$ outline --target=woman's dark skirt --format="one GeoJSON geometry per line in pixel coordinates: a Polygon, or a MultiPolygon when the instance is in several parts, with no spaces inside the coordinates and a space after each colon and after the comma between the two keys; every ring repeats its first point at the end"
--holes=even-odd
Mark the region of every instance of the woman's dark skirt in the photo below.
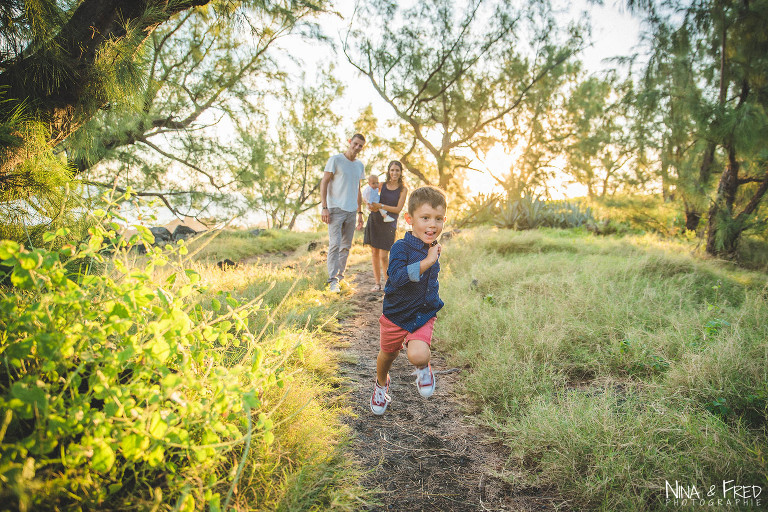
{"type": "Polygon", "coordinates": [[[389,251],[394,243],[395,239],[398,222],[384,222],[380,212],[370,212],[368,218],[364,231],[364,243],[378,249],[389,251]]]}

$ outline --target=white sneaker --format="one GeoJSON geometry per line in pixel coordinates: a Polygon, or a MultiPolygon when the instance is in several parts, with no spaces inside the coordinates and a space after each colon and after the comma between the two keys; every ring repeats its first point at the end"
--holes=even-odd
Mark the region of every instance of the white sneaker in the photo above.
{"type": "Polygon", "coordinates": [[[388,393],[390,382],[390,377],[387,375],[386,387],[380,386],[376,379],[370,404],[370,408],[375,415],[383,415],[386,410],[391,398],[388,393]]]}
{"type": "Polygon", "coordinates": [[[383,222],[387,223],[396,221],[395,220],[395,219],[389,216],[386,211],[381,211],[381,213],[383,217],[383,222]]]}
{"type": "Polygon", "coordinates": [[[329,291],[332,293],[339,293],[340,291],[340,286],[338,282],[339,281],[332,281],[330,284],[330,286],[329,291]]]}
{"type": "Polygon", "coordinates": [[[427,398],[433,394],[435,389],[435,379],[431,368],[431,364],[429,364],[424,368],[418,369],[414,372],[417,377],[415,383],[421,396],[427,398]]]}

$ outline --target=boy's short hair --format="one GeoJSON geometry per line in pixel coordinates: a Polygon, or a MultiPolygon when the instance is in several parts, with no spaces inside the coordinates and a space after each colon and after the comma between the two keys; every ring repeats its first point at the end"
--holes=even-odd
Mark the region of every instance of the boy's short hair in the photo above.
{"type": "Polygon", "coordinates": [[[354,138],[359,138],[364,144],[366,141],[365,137],[360,133],[355,133],[350,139],[350,141],[356,139],[354,138]]]}
{"type": "Polygon", "coordinates": [[[429,203],[431,207],[436,208],[441,206],[445,209],[447,209],[447,203],[445,193],[437,187],[429,186],[423,186],[413,191],[410,195],[408,203],[408,212],[411,216],[416,209],[425,204],[429,203]]]}

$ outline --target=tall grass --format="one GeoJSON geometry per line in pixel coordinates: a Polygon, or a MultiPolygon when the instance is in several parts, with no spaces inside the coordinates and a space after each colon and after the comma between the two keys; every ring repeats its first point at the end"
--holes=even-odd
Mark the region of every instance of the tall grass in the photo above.
{"type": "MultiPolygon", "coordinates": [[[[263,330],[261,347],[266,354],[274,354],[283,361],[278,371],[287,376],[285,388],[264,397],[271,406],[270,420],[274,422],[275,441],[270,445],[263,445],[247,460],[234,504],[237,510],[271,510],[294,511],[319,510],[357,511],[368,495],[359,485],[359,470],[345,453],[349,432],[340,419],[341,410],[334,391],[338,386],[337,360],[331,348],[339,317],[350,313],[349,305],[337,295],[325,293],[325,263],[319,253],[299,254],[292,261],[273,264],[255,263],[223,271],[206,261],[223,257],[216,249],[223,246],[227,252],[240,240],[245,240],[251,254],[242,252],[243,257],[271,250],[292,250],[318,238],[318,234],[282,232],[269,230],[252,241],[248,234],[226,236],[219,245],[205,247],[208,253],[197,257],[192,266],[207,285],[207,293],[197,300],[206,308],[218,294],[227,294],[242,303],[261,297],[261,307],[249,317],[257,331],[263,330]]],[[[225,346],[234,365],[246,347],[225,346]]]]}
{"type": "Polygon", "coordinates": [[[681,202],[665,202],[657,193],[647,195],[618,195],[604,198],[586,199],[587,203],[595,211],[597,218],[608,219],[619,225],[623,225],[632,230],[650,231],[669,236],[683,234],[685,230],[685,221],[681,202]]]}
{"type": "MultiPolygon", "coordinates": [[[[358,510],[367,494],[358,483],[358,470],[344,452],[349,432],[340,419],[342,410],[333,390],[338,387],[336,360],[330,348],[338,316],[348,311],[338,296],[323,292],[325,266],[318,253],[304,253],[285,266],[246,264],[225,271],[203,260],[184,261],[184,244],[165,253],[156,248],[145,256],[105,244],[116,235],[97,223],[87,244],[53,253],[42,249],[30,251],[12,242],[0,242],[0,257],[13,273],[0,291],[0,403],[4,415],[0,421],[0,500],[7,507],[22,510],[74,509],[113,510],[358,510]],[[100,263],[88,266],[88,274],[73,274],[59,259],[100,263]]],[[[276,234],[271,247],[288,247],[303,239],[276,234]]]]}
{"type": "Polygon", "coordinates": [[[299,248],[319,239],[320,235],[314,232],[298,232],[274,229],[262,230],[257,236],[248,230],[228,230],[212,233],[204,233],[189,244],[190,251],[195,252],[196,261],[213,263],[226,259],[237,261],[247,257],[268,253],[283,252],[289,252],[299,248]]]}
{"type": "Polygon", "coordinates": [[[766,459],[768,404],[768,293],[766,274],[736,270],[692,257],[690,245],[643,236],[618,239],[591,236],[579,231],[539,231],[522,233],[485,229],[462,233],[446,247],[440,292],[446,304],[435,334],[458,362],[473,366],[465,381],[466,390],[478,405],[480,419],[500,432],[519,468],[510,478],[519,486],[545,486],[557,489],[577,510],[654,510],[664,508],[665,479],[700,486],[731,480],[768,489],[768,463],[766,459]]]}

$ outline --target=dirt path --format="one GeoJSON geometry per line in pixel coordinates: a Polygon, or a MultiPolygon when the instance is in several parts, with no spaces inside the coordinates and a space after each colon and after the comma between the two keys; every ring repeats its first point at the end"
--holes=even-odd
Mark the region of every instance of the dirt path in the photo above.
{"type": "Polygon", "coordinates": [[[530,489],[523,493],[512,493],[510,486],[495,476],[502,473],[506,450],[502,445],[489,443],[487,435],[466,421],[462,404],[452,389],[468,369],[449,369],[440,353],[439,339],[433,341],[432,366],[437,373],[435,394],[428,400],[419,395],[414,384],[413,368],[403,353],[396,360],[390,373],[392,402],[383,416],[374,416],[369,408],[379,341],[379,318],[382,308],[382,293],[369,291],[374,279],[369,264],[353,266],[348,272],[357,289],[348,298],[356,307],[357,313],[343,322],[342,340],[349,343],[343,358],[342,371],[349,383],[349,397],[354,415],[347,420],[354,433],[353,449],[356,457],[371,473],[363,477],[365,487],[380,490],[378,497],[381,505],[367,509],[378,511],[437,511],[446,512],[520,510],[555,510],[552,499],[541,495],[538,489],[530,489]]]}

